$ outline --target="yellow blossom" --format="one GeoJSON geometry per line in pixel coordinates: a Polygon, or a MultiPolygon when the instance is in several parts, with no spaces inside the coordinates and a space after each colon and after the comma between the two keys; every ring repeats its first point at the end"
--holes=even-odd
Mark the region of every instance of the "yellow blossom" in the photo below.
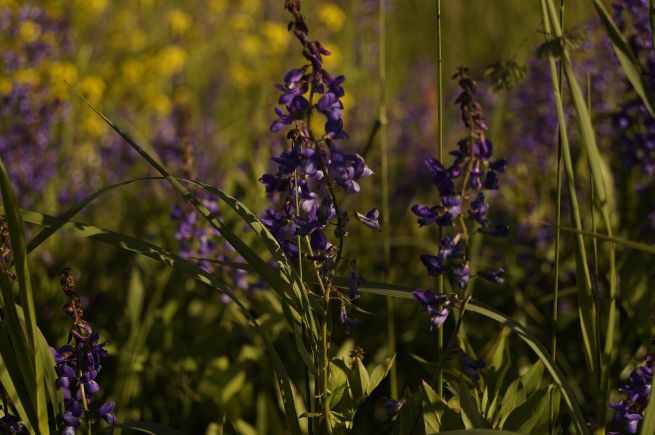
{"type": "Polygon", "coordinates": [[[105,122],[99,117],[94,114],[89,115],[84,117],[83,122],[83,126],[85,130],[90,136],[98,138],[104,136],[107,131],[107,126],[105,122]]]}
{"type": "Polygon", "coordinates": [[[93,14],[99,14],[104,11],[107,6],[107,0],[85,0],[84,2],[89,11],[93,14]]]}
{"type": "Polygon", "coordinates": [[[144,67],[142,63],[129,58],[128,60],[124,62],[121,69],[122,75],[122,79],[126,82],[132,84],[138,83],[141,79],[144,73],[144,67]]]}
{"type": "Polygon", "coordinates": [[[253,77],[252,71],[247,68],[241,64],[231,64],[229,70],[230,77],[234,84],[239,88],[244,88],[248,86],[252,83],[253,77]]]}
{"type": "Polygon", "coordinates": [[[341,57],[341,53],[339,49],[331,44],[327,43],[323,43],[326,49],[332,53],[328,56],[324,56],[324,65],[327,70],[332,70],[340,66],[342,61],[341,57]]]}
{"type": "Polygon", "coordinates": [[[11,91],[13,86],[11,80],[7,78],[2,77],[1,79],[0,77],[0,95],[8,95],[11,91]]]}
{"type": "Polygon", "coordinates": [[[335,4],[331,3],[324,3],[319,6],[317,14],[319,19],[330,29],[334,31],[338,31],[342,28],[346,18],[345,14],[340,7],[335,4]]]}
{"type": "Polygon", "coordinates": [[[18,34],[20,39],[25,42],[31,43],[37,40],[41,34],[41,26],[37,23],[30,20],[26,20],[21,23],[18,30],[18,34]]]}
{"type": "Polygon", "coordinates": [[[142,50],[146,45],[148,41],[148,36],[142,29],[136,29],[128,33],[127,37],[129,41],[128,44],[129,48],[134,52],[142,50]]]}
{"type": "Polygon", "coordinates": [[[16,82],[24,84],[28,84],[36,86],[41,82],[41,78],[37,72],[33,69],[22,69],[15,72],[14,78],[16,82]]]}
{"type": "Polygon", "coordinates": [[[251,15],[243,14],[236,14],[231,18],[230,23],[233,30],[240,31],[247,31],[251,29],[254,25],[254,21],[251,15]]]}
{"type": "Polygon", "coordinates": [[[272,53],[279,53],[287,49],[289,42],[289,33],[286,26],[280,23],[268,21],[264,23],[262,32],[264,37],[272,53]]]}
{"type": "Polygon", "coordinates": [[[182,71],[186,65],[187,57],[186,51],[181,47],[177,45],[169,45],[162,50],[159,54],[158,59],[159,71],[163,74],[167,76],[173,75],[182,71]]]}
{"type": "Polygon", "coordinates": [[[173,9],[167,13],[167,20],[172,32],[177,35],[182,35],[188,31],[192,24],[192,17],[183,11],[179,9],[173,9]]]}
{"type": "Polygon", "coordinates": [[[257,36],[253,35],[249,35],[242,40],[240,46],[241,51],[244,55],[249,56],[255,56],[260,53],[261,45],[261,41],[257,36]]]}
{"type": "Polygon", "coordinates": [[[210,5],[209,3],[209,8],[212,13],[219,14],[223,12],[224,12],[227,7],[228,3],[227,0],[211,0],[210,5]]]}
{"type": "Polygon", "coordinates": [[[105,83],[101,77],[94,75],[88,76],[82,79],[77,86],[80,92],[92,103],[97,104],[101,99],[104,93],[106,87],[105,83]]]}
{"type": "Polygon", "coordinates": [[[169,115],[171,107],[171,101],[167,96],[162,94],[157,94],[150,102],[152,108],[156,111],[159,116],[164,116],[169,115]]]}

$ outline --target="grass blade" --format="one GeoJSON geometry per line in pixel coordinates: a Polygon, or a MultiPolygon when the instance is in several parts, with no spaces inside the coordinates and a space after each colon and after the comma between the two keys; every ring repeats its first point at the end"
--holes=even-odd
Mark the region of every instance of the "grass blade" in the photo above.
{"type": "MultiPolygon", "coordinates": [[[[613,183],[608,166],[602,157],[596,144],[595,135],[588,108],[577,80],[566,47],[562,47],[562,56],[561,60],[567,80],[575,109],[582,144],[585,149],[594,185],[594,193],[596,197],[596,205],[600,211],[607,234],[612,237],[612,223],[610,218],[613,214],[613,208],[610,203],[614,203],[613,183]]],[[[614,246],[610,244],[609,249],[609,308],[605,330],[605,341],[601,353],[596,354],[601,357],[600,367],[599,392],[596,396],[596,419],[604,426],[608,408],[607,404],[610,376],[610,366],[614,344],[614,334],[618,325],[617,302],[617,282],[614,246]]],[[[551,1],[548,1],[548,11],[552,27],[555,31],[555,36],[562,37],[562,31],[556,18],[555,9],[551,1]]],[[[596,339],[600,344],[600,325],[596,324],[596,339]]],[[[603,6],[597,0],[593,0],[597,10],[603,6]]],[[[645,95],[641,97],[647,104],[651,95],[645,95]]],[[[648,110],[653,114],[652,105],[648,110]]],[[[639,74],[640,79],[644,78],[639,74]]]]}
{"type": "Polygon", "coordinates": [[[37,350],[37,334],[36,315],[25,243],[23,223],[17,201],[4,164],[0,160],[0,185],[10,237],[21,304],[25,314],[25,325],[26,339],[25,348],[28,352],[23,361],[27,362],[33,373],[26,379],[28,388],[32,393],[32,404],[37,416],[36,428],[39,432],[44,434],[48,432],[48,420],[43,362],[37,350]]]}
{"type": "Polygon", "coordinates": [[[654,391],[655,383],[655,377],[653,377],[651,385],[651,393],[649,397],[648,403],[646,408],[644,412],[644,418],[640,433],[644,434],[655,433],[655,394],[651,394],[654,391]]]}
{"type": "MultiPolygon", "coordinates": [[[[592,0],[594,7],[609,35],[614,50],[623,70],[635,91],[639,96],[649,112],[651,116],[655,117],[654,103],[651,95],[648,91],[645,81],[645,76],[638,61],[624,37],[618,29],[604,5],[600,0],[592,0]]],[[[654,20],[652,10],[653,0],[650,0],[651,10],[650,8],[651,27],[654,20]]]]}

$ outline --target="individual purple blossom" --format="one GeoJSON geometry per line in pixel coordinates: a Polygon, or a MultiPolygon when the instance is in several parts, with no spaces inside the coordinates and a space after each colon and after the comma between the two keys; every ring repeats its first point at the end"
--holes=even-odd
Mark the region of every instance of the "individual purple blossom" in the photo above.
{"type": "Polygon", "coordinates": [[[471,358],[464,352],[460,350],[460,363],[465,374],[474,381],[479,380],[481,370],[486,367],[486,363],[483,359],[479,359],[475,360],[471,358]]]}
{"type": "Polygon", "coordinates": [[[383,397],[382,399],[385,410],[389,418],[393,417],[398,414],[401,410],[406,401],[405,397],[399,400],[395,400],[387,397],[383,397]]]}
{"type": "Polygon", "coordinates": [[[497,284],[501,284],[504,283],[505,276],[505,272],[503,268],[499,268],[498,270],[492,272],[482,271],[477,272],[477,276],[484,279],[497,284]]]}
{"type": "Polygon", "coordinates": [[[448,316],[450,307],[449,297],[447,295],[437,294],[429,290],[418,289],[412,292],[412,294],[420,303],[427,312],[430,317],[430,329],[439,328],[444,323],[448,316]]]}
{"type": "Polygon", "coordinates": [[[374,208],[369,211],[364,215],[357,213],[356,214],[357,219],[363,224],[368,227],[379,232],[383,231],[382,227],[379,222],[380,213],[379,213],[378,209],[374,208]]]}

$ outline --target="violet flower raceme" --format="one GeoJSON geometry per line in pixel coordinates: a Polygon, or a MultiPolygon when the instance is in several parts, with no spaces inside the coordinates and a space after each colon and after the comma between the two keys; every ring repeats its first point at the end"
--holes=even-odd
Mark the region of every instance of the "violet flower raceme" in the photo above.
{"type": "MultiPolygon", "coordinates": [[[[430,276],[448,275],[461,290],[467,286],[471,275],[469,262],[466,252],[466,245],[473,229],[483,234],[498,237],[506,236],[510,229],[504,225],[491,225],[487,216],[489,208],[484,192],[498,189],[500,184],[499,174],[505,172],[508,163],[503,159],[492,160],[493,146],[490,140],[484,136],[487,129],[480,105],[475,98],[476,84],[470,77],[466,68],[460,67],[454,77],[458,80],[461,91],[455,102],[460,106],[461,118],[468,131],[467,137],[459,141],[457,148],[449,153],[454,159],[450,166],[446,167],[443,162],[430,158],[426,159],[425,165],[429,172],[431,180],[439,192],[439,203],[432,206],[417,204],[412,207],[412,211],[418,218],[419,227],[435,224],[452,233],[444,235],[439,242],[439,249],[436,255],[426,254],[420,257],[430,276]]],[[[439,328],[446,319],[451,305],[449,296],[443,295],[435,295],[425,290],[417,290],[413,294],[430,315],[431,328],[439,328]]],[[[500,269],[494,272],[481,272],[477,275],[493,282],[502,282],[504,278],[504,270],[500,269]]]]}
{"type": "Polygon", "coordinates": [[[647,356],[643,365],[636,368],[630,375],[628,379],[628,383],[618,388],[619,392],[623,393],[626,397],[619,400],[618,402],[610,403],[610,407],[615,410],[613,421],[622,426],[623,432],[608,432],[608,434],[613,433],[626,433],[633,434],[637,433],[640,421],[643,419],[643,413],[648,403],[650,397],[653,374],[655,363],[655,353],[652,353],[647,356]]]}
{"type": "MultiPolygon", "coordinates": [[[[278,116],[271,126],[272,133],[287,129],[288,149],[272,159],[278,168],[275,173],[265,174],[259,179],[270,196],[279,198],[279,208],[266,210],[261,220],[278,241],[288,257],[294,260],[303,249],[297,244],[307,242],[308,258],[315,262],[322,277],[330,286],[333,274],[340,261],[348,218],[347,214],[339,208],[336,195],[340,191],[350,195],[361,191],[359,181],[373,173],[360,155],[346,153],[337,145],[337,141],[349,137],[344,130],[343,116],[344,76],[334,76],[324,68],[324,57],[331,55],[320,42],[309,40],[307,23],[301,14],[299,0],[286,0],[285,7],[293,15],[289,27],[302,46],[302,53],[307,63],[289,71],[276,87],[281,92],[275,112],[278,116]],[[325,122],[321,131],[312,131],[311,124],[312,116],[321,114],[325,122]],[[336,245],[331,242],[332,236],[338,241],[336,245]]],[[[381,230],[376,211],[372,210],[365,215],[358,215],[359,220],[370,229],[381,230]]],[[[343,295],[341,317],[342,323],[346,329],[353,324],[349,310],[350,299],[343,295]]]]}
{"type": "MultiPolygon", "coordinates": [[[[655,120],[650,114],[627,80],[624,80],[628,98],[612,116],[615,132],[615,141],[618,145],[623,163],[626,169],[639,171],[643,181],[635,188],[641,197],[640,202],[647,208],[646,213],[654,212],[655,204],[651,199],[655,190],[655,120]]],[[[620,29],[628,35],[628,41],[644,71],[643,75],[647,87],[646,92],[652,93],[655,89],[655,57],[650,29],[648,0],[621,0],[614,3],[615,19],[620,29]]],[[[644,218],[644,225],[652,239],[655,230],[655,224],[644,218]]]]}
{"type": "Polygon", "coordinates": [[[111,425],[117,421],[114,411],[115,403],[110,401],[98,406],[94,404],[94,395],[101,389],[96,380],[102,368],[101,362],[108,354],[104,347],[108,342],[99,342],[99,336],[83,318],[84,311],[76,291],[76,283],[71,273],[71,269],[66,268],[61,275],[61,284],[64,292],[69,299],[63,309],[73,320],[68,339],[68,343],[58,349],[50,347],[56,363],[57,387],[63,391],[64,405],[64,413],[58,416],[62,429],[62,434],[74,434],[85,418],[90,425],[99,417],[111,425]]]}

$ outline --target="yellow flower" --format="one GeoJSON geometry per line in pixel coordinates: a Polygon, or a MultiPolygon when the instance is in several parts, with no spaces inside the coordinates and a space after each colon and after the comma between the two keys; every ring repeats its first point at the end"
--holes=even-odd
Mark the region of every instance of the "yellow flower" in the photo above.
{"type": "Polygon", "coordinates": [[[99,14],[104,11],[107,6],[107,0],[85,0],[86,6],[92,14],[99,14]]]}
{"type": "Polygon", "coordinates": [[[130,50],[134,52],[142,50],[146,46],[147,42],[147,35],[142,29],[136,29],[128,33],[129,40],[128,45],[130,50]]]}
{"type": "Polygon", "coordinates": [[[341,65],[341,52],[337,47],[327,43],[323,43],[326,49],[331,52],[331,54],[323,58],[325,67],[328,70],[332,70],[336,68],[341,65]]]}
{"type": "Polygon", "coordinates": [[[346,18],[345,14],[340,7],[335,4],[331,3],[325,3],[320,5],[317,13],[319,19],[330,29],[334,31],[338,31],[342,28],[346,18]]]}
{"type": "Polygon", "coordinates": [[[142,63],[131,59],[127,59],[123,64],[121,69],[122,75],[122,79],[126,82],[132,84],[138,83],[141,79],[144,73],[144,67],[142,63]]]}
{"type": "Polygon", "coordinates": [[[150,103],[152,107],[157,113],[157,114],[161,116],[165,116],[169,114],[171,107],[171,101],[167,96],[162,94],[158,94],[152,99],[150,103]]]}
{"type": "Polygon", "coordinates": [[[158,57],[159,71],[165,75],[170,76],[180,72],[184,69],[187,59],[187,53],[183,48],[177,45],[169,45],[160,52],[158,57]]]}
{"type": "Polygon", "coordinates": [[[11,91],[13,87],[12,82],[10,79],[6,78],[2,77],[4,78],[0,78],[0,95],[8,95],[11,91]]]}
{"type": "Polygon", "coordinates": [[[262,33],[270,48],[271,52],[275,53],[279,53],[287,49],[289,42],[289,33],[286,26],[280,23],[274,22],[264,22],[262,33]]]}
{"type": "Polygon", "coordinates": [[[41,26],[38,24],[30,20],[26,20],[20,24],[18,31],[19,37],[23,42],[31,43],[37,40],[41,34],[41,26]]]}
{"type": "Polygon", "coordinates": [[[16,71],[14,77],[15,81],[22,84],[29,84],[35,86],[39,84],[41,80],[41,78],[37,72],[33,69],[23,69],[16,71]]]}
{"type": "Polygon", "coordinates": [[[259,54],[261,46],[261,41],[256,35],[250,35],[245,38],[241,41],[240,47],[241,51],[244,55],[253,57],[259,54]]]}
{"type": "Polygon", "coordinates": [[[252,71],[247,68],[241,64],[231,64],[229,70],[230,77],[234,83],[238,88],[244,88],[248,86],[252,83],[253,77],[252,71]]]}
{"type": "Polygon", "coordinates": [[[88,134],[93,137],[99,138],[105,135],[107,131],[107,126],[105,122],[99,117],[94,114],[89,114],[88,116],[84,116],[83,123],[83,127],[88,134]]]}
{"type": "Polygon", "coordinates": [[[179,9],[173,9],[167,13],[167,20],[172,32],[177,35],[181,35],[187,32],[191,26],[193,21],[191,16],[179,9]]]}
{"type": "Polygon", "coordinates": [[[224,12],[227,7],[228,3],[227,0],[211,0],[210,5],[209,3],[209,8],[212,13],[219,14],[223,12],[224,12]]]}
{"type": "Polygon", "coordinates": [[[106,86],[105,83],[101,77],[94,75],[83,78],[77,87],[79,90],[91,103],[96,104],[100,101],[105,91],[106,86]]]}
{"type": "Polygon", "coordinates": [[[243,14],[235,14],[230,21],[231,28],[237,31],[246,31],[251,29],[254,25],[254,21],[251,15],[243,14]]]}

